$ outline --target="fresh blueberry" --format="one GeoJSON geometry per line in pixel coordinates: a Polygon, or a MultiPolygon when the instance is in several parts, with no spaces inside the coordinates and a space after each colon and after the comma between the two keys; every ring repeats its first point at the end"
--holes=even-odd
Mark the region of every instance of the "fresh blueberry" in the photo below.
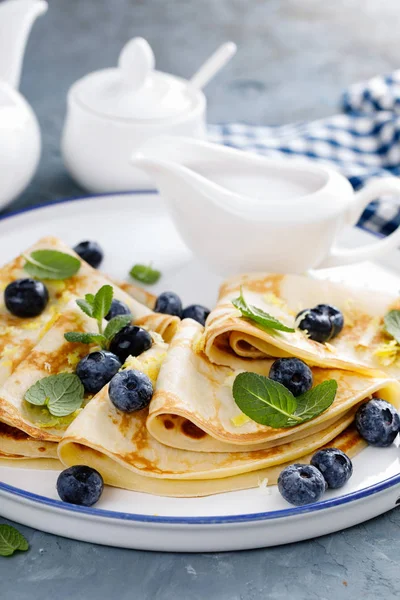
{"type": "Polygon", "coordinates": [[[116,408],[122,412],[127,413],[131,413],[142,409],[148,406],[153,394],[153,387],[151,381],[147,375],[137,370],[130,370],[126,369],[116,374],[111,381],[109,387],[109,398],[116,408]]]}
{"type": "Polygon", "coordinates": [[[198,322],[204,326],[207,318],[210,312],[205,306],[193,304],[185,308],[182,313],[182,319],[186,318],[190,318],[198,322]]]}
{"type": "Polygon", "coordinates": [[[273,363],[270,370],[269,378],[285,386],[294,396],[298,396],[306,392],[312,388],[313,382],[313,377],[311,369],[301,360],[296,358],[280,358],[273,363]]]}
{"type": "Polygon", "coordinates": [[[88,507],[93,505],[99,500],[104,488],[104,484],[103,479],[99,472],[89,466],[81,465],[77,465],[68,468],[61,472],[57,480],[57,491],[62,501],[69,503],[88,507]]]}
{"type": "Polygon", "coordinates": [[[118,356],[122,363],[126,360],[128,356],[138,356],[148,349],[152,346],[152,339],[148,331],[140,327],[131,325],[127,325],[118,332],[113,338],[110,344],[110,351],[118,356]]]}
{"type": "Polygon", "coordinates": [[[114,298],[112,301],[111,307],[105,318],[105,319],[109,321],[110,320],[116,316],[121,315],[131,314],[131,311],[127,305],[123,302],[119,300],[114,298]]]}
{"type": "Polygon", "coordinates": [[[110,352],[102,350],[93,352],[83,357],[77,365],[76,372],[82,383],[86,392],[90,394],[96,394],[109,382],[122,366],[118,357],[114,354],[110,352]]]}
{"type": "Polygon", "coordinates": [[[325,304],[318,304],[313,310],[314,312],[323,314],[327,315],[330,320],[332,324],[333,328],[331,339],[337,336],[342,331],[344,324],[344,318],[342,312],[337,308],[331,305],[325,304]]]}
{"type": "Polygon", "coordinates": [[[363,404],[358,408],[355,419],[356,428],[361,436],[371,445],[379,447],[386,447],[391,445],[396,437],[400,430],[400,417],[393,405],[382,399],[374,398],[363,404]]]}
{"type": "Polygon", "coordinates": [[[298,328],[307,332],[309,338],[315,341],[322,343],[326,342],[337,336],[343,328],[344,324],[344,320],[343,315],[340,310],[333,306],[325,304],[320,304],[315,307],[310,309],[306,309],[302,311],[297,315],[296,320],[298,328]]]}
{"type": "Polygon", "coordinates": [[[158,296],[155,306],[154,311],[160,313],[167,314],[175,316],[182,317],[182,303],[178,295],[173,292],[164,292],[158,296]]]}
{"type": "Polygon", "coordinates": [[[101,263],[103,259],[104,254],[102,249],[98,243],[94,241],[82,241],[73,248],[76,253],[91,266],[94,268],[98,268],[101,263]]]}
{"type": "Polygon", "coordinates": [[[309,339],[322,343],[326,342],[332,338],[333,330],[333,325],[327,314],[315,312],[314,309],[307,309],[300,312],[296,317],[296,323],[298,328],[306,332],[309,338],[309,339]]]}
{"type": "Polygon", "coordinates": [[[349,480],[353,472],[353,467],[352,462],[348,456],[338,448],[324,448],[314,454],[311,460],[311,465],[317,468],[322,474],[329,488],[335,489],[340,488],[349,480]]]}
{"type": "Polygon", "coordinates": [[[285,500],[291,504],[298,506],[305,505],[319,500],[322,496],[326,489],[326,483],[324,478],[320,471],[315,467],[310,465],[294,464],[285,468],[280,474],[278,480],[278,489],[285,500]]]}
{"type": "Polygon", "coordinates": [[[8,310],[14,315],[22,318],[35,317],[41,314],[47,305],[49,298],[48,290],[43,283],[30,278],[15,280],[7,286],[4,293],[5,304],[8,310]]]}

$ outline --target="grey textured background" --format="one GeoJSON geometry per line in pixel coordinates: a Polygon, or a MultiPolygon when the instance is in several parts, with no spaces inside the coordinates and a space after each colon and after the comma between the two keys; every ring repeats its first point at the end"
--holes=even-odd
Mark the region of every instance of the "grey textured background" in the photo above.
{"type": "MultiPolygon", "coordinates": [[[[36,23],[28,45],[21,88],[39,117],[43,136],[43,155],[37,175],[28,190],[11,206],[10,210],[82,194],[81,190],[68,177],[60,160],[59,141],[65,110],[65,98],[68,88],[77,78],[94,69],[114,65],[123,43],[136,34],[146,37],[154,48],[158,68],[189,77],[222,40],[234,39],[240,50],[234,61],[208,88],[209,122],[240,120],[257,124],[275,124],[303,119],[312,119],[335,112],[342,89],[349,83],[400,67],[400,8],[398,0],[225,0],[50,0],[49,12],[36,23]]],[[[293,599],[297,600],[394,599],[400,596],[400,511],[393,512],[352,529],[316,540],[278,548],[228,554],[176,555],[118,550],[71,541],[20,527],[32,544],[29,553],[0,560],[0,596],[11,600],[46,599],[102,600],[111,598],[147,600],[202,600],[206,598],[224,600],[293,599]]]]}

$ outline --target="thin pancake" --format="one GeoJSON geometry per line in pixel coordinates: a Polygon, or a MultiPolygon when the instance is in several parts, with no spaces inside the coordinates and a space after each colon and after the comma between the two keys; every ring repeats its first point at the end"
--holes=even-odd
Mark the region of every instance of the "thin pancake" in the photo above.
{"type": "MultiPolygon", "coordinates": [[[[70,426],[59,445],[59,458],[65,465],[86,464],[98,469],[108,484],[127,489],[174,496],[196,496],[256,486],[260,478],[268,478],[274,483],[278,471],[275,467],[307,455],[333,440],[335,445],[346,444],[355,451],[363,447],[355,430],[340,435],[352,422],[355,414],[351,411],[343,415],[334,423],[317,433],[308,435],[307,440],[291,441],[269,449],[249,452],[222,452],[216,453],[188,451],[165,446],[156,440],[149,432],[146,426],[148,413],[147,409],[129,415],[119,412],[108,399],[108,388],[104,389],[92,400],[70,426]]],[[[159,364],[158,358],[165,355],[165,345],[154,345],[151,349],[139,357],[143,370],[149,372],[152,366],[159,364]]],[[[157,368],[153,376],[157,376],[157,368]]]]}
{"type": "Polygon", "coordinates": [[[303,359],[310,365],[351,370],[370,374],[377,370],[386,372],[393,377],[400,378],[400,361],[396,351],[389,361],[379,359],[379,347],[389,339],[382,330],[383,319],[389,310],[400,307],[399,296],[363,289],[354,289],[340,284],[294,275],[251,274],[231,278],[222,285],[217,306],[210,314],[202,342],[205,354],[213,363],[246,370],[250,362],[252,371],[263,372],[265,360],[278,357],[295,356],[303,359]],[[343,311],[345,323],[342,333],[328,344],[322,344],[309,339],[305,333],[298,330],[293,333],[289,333],[263,329],[250,320],[243,318],[232,302],[240,293],[242,287],[247,302],[271,314],[287,325],[293,327],[296,314],[301,310],[325,303],[333,304],[343,311]]]}
{"type": "MultiPolygon", "coordinates": [[[[203,353],[195,351],[196,343],[203,330],[202,326],[190,319],[184,319],[170,346],[161,368],[155,393],[152,400],[147,425],[149,432],[159,441],[172,447],[190,450],[213,452],[223,452],[269,448],[286,442],[304,439],[304,444],[308,443],[309,437],[335,424],[344,416],[353,412],[362,401],[376,394],[395,405],[400,406],[400,382],[384,376],[371,377],[347,371],[313,368],[314,386],[330,378],[338,382],[338,390],[333,404],[319,416],[295,427],[276,430],[259,424],[249,419],[238,427],[235,420],[242,415],[233,399],[232,390],[233,381],[238,372],[229,368],[212,364],[203,353]]],[[[264,375],[268,375],[271,361],[263,360],[264,375]]],[[[252,362],[248,361],[248,370],[252,371],[252,362]]]]}
{"type": "Polygon", "coordinates": [[[50,458],[57,459],[57,444],[48,441],[36,440],[24,432],[16,428],[0,422],[0,445],[1,451],[0,455],[17,458],[50,458]]]}

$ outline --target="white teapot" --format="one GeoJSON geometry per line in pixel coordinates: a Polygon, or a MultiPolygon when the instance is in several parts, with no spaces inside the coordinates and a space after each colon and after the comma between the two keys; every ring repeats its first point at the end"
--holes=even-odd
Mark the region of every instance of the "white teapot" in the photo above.
{"type": "Polygon", "coordinates": [[[0,4],[0,182],[0,208],[12,201],[27,185],[35,172],[39,160],[41,147],[40,132],[37,120],[32,110],[26,101],[17,91],[19,85],[22,63],[26,42],[32,25],[36,18],[47,10],[47,3],[43,0],[8,0],[0,4]]]}

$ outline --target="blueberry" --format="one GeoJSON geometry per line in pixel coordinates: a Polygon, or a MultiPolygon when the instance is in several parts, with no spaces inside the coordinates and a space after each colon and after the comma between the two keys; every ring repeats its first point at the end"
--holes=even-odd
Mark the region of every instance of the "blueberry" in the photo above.
{"type": "Polygon", "coordinates": [[[154,311],[160,313],[167,314],[175,316],[182,317],[182,304],[180,299],[178,295],[173,292],[164,292],[158,296],[155,306],[154,311]]]}
{"type": "Polygon", "coordinates": [[[193,304],[185,308],[182,313],[182,319],[186,318],[190,318],[198,322],[204,326],[207,318],[210,312],[205,306],[193,304]]]}
{"type": "Polygon", "coordinates": [[[333,332],[333,325],[327,314],[317,313],[312,309],[306,309],[298,314],[296,318],[297,327],[302,330],[306,331],[308,336],[311,340],[323,343],[331,339],[333,332]]]}
{"type": "Polygon", "coordinates": [[[269,378],[285,386],[294,396],[298,396],[306,392],[312,388],[313,382],[313,377],[311,369],[301,360],[296,358],[280,358],[273,363],[270,370],[269,378]]]}
{"type": "Polygon", "coordinates": [[[47,305],[49,298],[48,290],[43,283],[30,278],[15,280],[7,286],[4,293],[5,304],[8,310],[14,315],[22,318],[35,317],[41,314],[47,305]]]}
{"type": "Polygon", "coordinates": [[[147,375],[137,370],[123,370],[116,374],[110,382],[109,391],[109,397],[111,401],[117,409],[125,413],[131,413],[142,409],[148,406],[153,394],[153,387],[151,381],[147,375]]]}
{"type": "Polygon", "coordinates": [[[371,445],[379,447],[386,447],[391,445],[396,437],[400,430],[400,417],[393,405],[382,399],[375,398],[363,404],[358,408],[355,419],[355,423],[359,434],[371,445]]]}
{"type": "Polygon", "coordinates": [[[148,331],[140,327],[128,325],[123,328],[115,335],[110,344],[110,351],[118,356],[122,363],[126,360],[128,356],[138,356],[148,349],[152,346],[152,339],[148,331]]]}
{"type": "Polygon", "coordinates": [[[333,330],[331,339],[335,337],[342,331],[344,324],[344,319],[343,315],[339,309],[331,305],[323,304],[318,304],[313,310],[317,313],[321,313],[327,315],[331,322],[333,327],[333,330]]]}
{"type": "Polygon", "coordinates": [[[99,472],[89,466],[77,465],[68,468],[61,472],[57,480],[57,491],[61,499],[65,502],[89,507],[96,503],[99,499],[103,491],[104,487],[103,479],[99,472]]]}
{"type": "Polygon", "coordinates": [[[327,304],[320,304],[315,307],[310,309],[306,309],[300,312],[296,317],[297,327],[302,330],[306,331],[310,339],[322,343],[329,341],[340,333],[344,324],[343,316],[339,309],[327,304]]]}
{"type": "Polygon", "coordinates": [[[110,320],[116,316],[121,315],[131,314],[131,311],[129,307],[123,302],[119,300],[114,298],[112,301],[111,307],[105,318],[105,319],[109,321],[110,320]]]}
{"type": "Polygon", "coordinates": [[[348,456],[339,449],[333,448],[324,448],[314,454],[311,460],[311,465],[317,468],[322,474],[329,488],[335,489],[340,488],[349,480],[353,472],[353,467],[352,462],[348,456]]]}
{"type": "Polygon", "coordinates": [[[278,480],[278,489],[285,500],[291,504],[298,506],[305,505],[319,500],[322,496],[326,489],[326,483],[324,478],[320,471],[315,467],[310,465],[294,464],[285,468],[280,474],[278,480]]]}
{"type": "Polygon", "coordinates": [[[98,268],[101,263],[103,259],[103,250],[97,242],[93,241],[82,241],[73,248],[76,253],[91,266],[94,268],[98,268]]]}
{"type": "Polygon", "coordinates": [[[90,394],[96,394],[109,382],[122,366],[118,357],[113,353],[102,350],[93,352],[83,357],[77,365],[76,372],[82,383],[86,392],[90,394]]]}

